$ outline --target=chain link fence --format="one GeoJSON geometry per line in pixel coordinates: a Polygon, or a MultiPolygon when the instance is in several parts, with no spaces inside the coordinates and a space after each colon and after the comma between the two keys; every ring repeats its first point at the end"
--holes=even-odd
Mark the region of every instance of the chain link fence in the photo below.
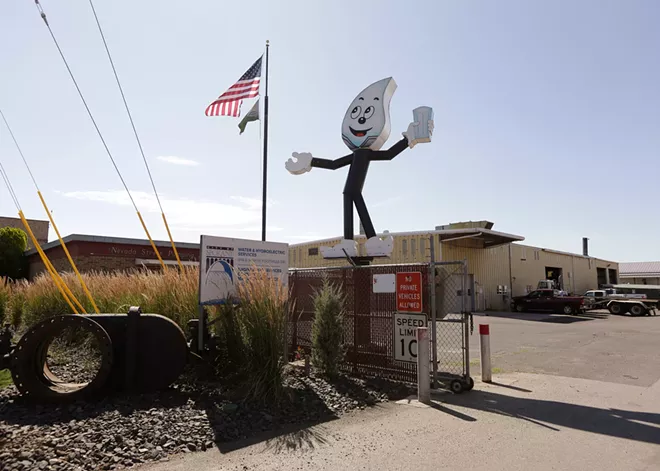
{"type": "Polygon", "coordinates": [[[345,308],[343,326],[343,340],[346,353],[341,368],[344,372],[365,373],[402,381],[416,381],[416,362],[394,361],[394,314],[397,310],[396,292],[374,292],[374,275],[383,275],[407,272],[420,272],[422,279],[422,310],[428,316],[432,345],[430,354],[435,378],[442,380],[451,377],[462,377],[468,374],[469,362],[466,345],[467,333],[465,320],[468,315],[466,266],[464,262],[451,263],[359,266],[306,269],[291,269],[289,273],[289,284],[291,291],[291,311],[288,326],[288,340],[292,359],[299,348],[308,354],[311,350],[314,315],[313,298],[314,292],[322,286],[324,277],[340,288],[345,298],[345,308]],[[435,305],[436,317],[432,316],[435,305]]]}
{"type": "Polygon", "coordinates": [[[469,336],[472,332],[472,317],[473,291],[465,262],[443,262],[434,264],[435,278],[435,322],[432,326],[432,339],[435,339],[435,347],[432,351],[432,362],[434,378],[441,381],[446,381],[454,379],[467,379],[469,375],[469,336]]]}

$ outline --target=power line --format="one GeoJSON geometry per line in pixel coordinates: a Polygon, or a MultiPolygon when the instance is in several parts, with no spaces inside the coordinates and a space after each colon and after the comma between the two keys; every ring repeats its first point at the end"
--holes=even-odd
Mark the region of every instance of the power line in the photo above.
{"type": "Polygon", "coordinates": [[[164,262],[146,226],[138,208],[126,183],[110,151],[82,93],[56,38],[51,28],[46,15],[39,1],[35,0],[35,4],[44,22],[47,27],[51,37],[66,67],[70,77],[89,116],[105,149],[107,154],[111,161],[113,166],[123,185],[136,212],[141,224],[160,263],[165,272],[166,268],[164,262]]]}
{"type": "MultiPolygon", "coordinates": [[[[40,190],[35,178],[18,142],[14,135],[10,125],[1,109],[0,110],[0,114],[2,117],[6,127],[10,134],[37,191],[37,194],[48,217],[48,218],[54,229],[61,246],[70,264],[82,287],[85,294],[91,303],[93,308],[97,314],[100,312],[82,276],[78,270],[76,265],[61,235],[52,215],[40,190]]],[[[80,306],[84,313],[84,308],[80,306]]]]}
{"type": "Polygon", "coordinates": [[[19,202],[11,184],[7,174],[0,160],[0,174],[2,177],[13,201],[18,211],[22,210],[21,209],[19,202]]]}
{"type": "Polygon", "coordinates": [[[24,163],[33,182],[38,191],[39,188],[27,162],[22,151],[20,147],[4,114],[0,108],[0,115],[2,118],[17,149],[24,163]]]}
{"type": "Polygon", "coordinates": [[[35,1],[36,6],[40,14],[61,57],[73,82],[81,100],[84,105],[86,110],[103,145],[130,199],[130,200],[136,211],[139,211],[129,189],[119,169],[99,128],[75,78],[54,34],[47,19],[46,15],[38,0],[35,1]]]}
{"type": "Polygon", "coordinates": [[[147,160],[129,107],[114,64],[110,51],[92,0],[88,0],[90,5],[101,37],[118,87],[133,131],[144,163],[161,212],[164,211],[163,210],[147,160]]]}
{"type": "Polygon", "coordinates": [[[111,54],[102,28],[92,0],[88,0],[91,8],[111,66],[125,108],[144,163],[159,207],[162,215],[163,221],[177,261],[180,268],[183,269],[181,261],[171,234],[154,180],[138,133],[128,104],[111,54]]]}

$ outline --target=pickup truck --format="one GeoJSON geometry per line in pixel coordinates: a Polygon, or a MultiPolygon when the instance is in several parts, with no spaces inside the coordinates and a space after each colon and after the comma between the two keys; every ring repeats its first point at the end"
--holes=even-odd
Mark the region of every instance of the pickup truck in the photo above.
{"type": "Polygon", "coordinates": [[[583,311],[584,298],[578,297],[561,295],[560,290],[546,289],[539,289],[522,296],[513,297],[511,303],[511,309],[518,312],[535,311],[546,311],[557,312],[569,315],[578,313],[583,311]]]}

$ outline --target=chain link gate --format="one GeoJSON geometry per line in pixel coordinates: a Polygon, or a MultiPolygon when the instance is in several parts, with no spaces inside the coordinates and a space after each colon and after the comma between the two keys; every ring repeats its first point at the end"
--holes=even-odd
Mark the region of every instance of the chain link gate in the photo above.
{"type": "Polygon", "coordinates": [[[440,382],[456,392],[471,389],[473,383],[470,377],[469,364],[469,338],[472,326],[473,289],[470,285],[466,262],[459,261],[417,264],[377,265],[358,267],[343,267],[300,269],[289,269],[289,284],[291,291],[291,308],[287,331],[291,359],[295,358],[295,351],[300,349],[309,355],[312,345],[312,327],[314,319],[313,295],[326,277],[340,289],[345,299],[345,307],[342,338],[346,354],[339,368],[346,372],[373,374],[395,380],[417,382],[417,363],[394,360],[394,316],[397,311],[396,293],[374,293],[374,275],[393,275],[404,272],[420,272],[422,276],[422,299],[423,311],[427,316],[431,333],[430,361],[432,365],[432,377],[434,388],[440,382]]]}
{"type": "Polygon", "coordinates": [[[474,304],[474,288],[467,271],[467,263],[463,261],[431,263],[429,267],[430,277],[433,281],[431,292],[431,341],[432,385],[435,389],[439,381],[457,393],[472,389],[474,382],[470,375],[469,337],[473,331],[473,323],[472,312],[474,304]]]}

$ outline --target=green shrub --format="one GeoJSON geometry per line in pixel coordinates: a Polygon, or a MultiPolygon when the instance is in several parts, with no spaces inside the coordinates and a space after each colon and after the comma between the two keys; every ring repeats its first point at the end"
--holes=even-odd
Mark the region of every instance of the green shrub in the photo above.
{"type": "Polygon", "coordinates": [[[27,235],[21,229],[8,227],[0,228],[0,277],[8,277],[14,279],[24,278],[26,274],[25,269],[26,266],[24,253],[27,248],[27,235]]]}
{"type": "Polygon", "coordinates": [[[334,377],[338,373],[339,365],[343,358],[344,351],[342,342],[344,309],[344,297],[340,288],[333,284],[326,278],[324,278],[321,288],[315,291],[313,298],[315,316],[312,328],[312,364],[327,376],[334,377]]]}

